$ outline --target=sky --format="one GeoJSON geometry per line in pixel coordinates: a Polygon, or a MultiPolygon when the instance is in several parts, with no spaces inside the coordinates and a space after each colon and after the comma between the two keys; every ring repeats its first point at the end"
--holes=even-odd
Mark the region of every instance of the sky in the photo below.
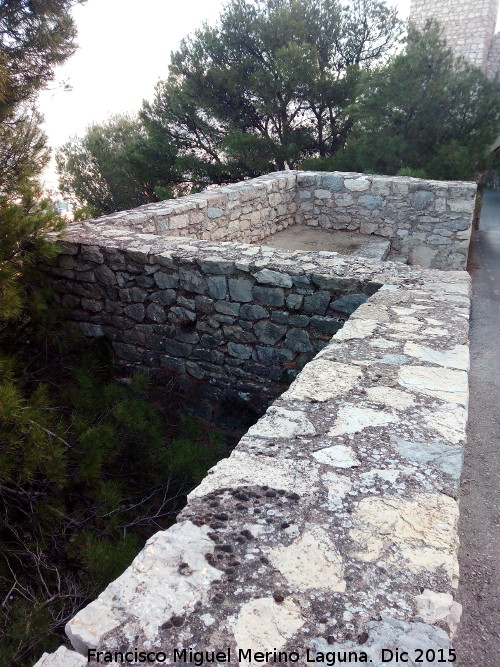
{"type": "MultiPolygon", "coordinates": [[[[40,95],[39,106],[45,118],[44,126],[51,148],[55,149],[75,135],[82,136],[90,123],[105,121],[110,115],[120,113],[133,113],[139,110],[143,99],[152,99],[157,80],[166,78],[170,53],[176,49],[182,38],[191,33],[205,21],[215,23],[226,0],[87,0],[86,4],[76,6],[73,11],[78,31],[78,50],[65,64],[57,69],[54,82],[40,95]]],[[[388,4],[398,7],[401,19],[406,19],[409,14],[410,0],[388,0],[388,4]]],[[[53,190],[58,186],[53,161],[46,172],[45,185],[53,190]]]]}

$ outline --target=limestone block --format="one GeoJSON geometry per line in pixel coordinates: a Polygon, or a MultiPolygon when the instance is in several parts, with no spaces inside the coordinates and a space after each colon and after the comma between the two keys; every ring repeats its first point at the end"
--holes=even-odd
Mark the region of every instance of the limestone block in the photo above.
{"type": "Polygon", "coordinates": [[[87,659],[78,653],[69,650],[65,647],[61,646],[52,654],[44,653],[40,659],[36,663],[33,667],[86,667],[88,664],[87,659]]]}
{"type": "Polygon", "coordinates": [[[355,179],[347,179],[344,181],[344,185],[348,190],[356,192],[360,192],[368,190],[370,187],[370,181],[365,178],[357,178],[355,179]]]}
{"type": "Polygon", "coordinates": [[[255,286],[252,291],[252,294],[255,299],[265,306],[280,306],[284,305],[285,300],[283,287],[267,287],[255,286]]]}
{"type": "Polygon", "coordinates": [[[277,604],[273,598],[269,597],[252,600],[241,607],[234,630],[234,636],[238,647],[244,650],[250,648],[254,651],[265,652],[271,646],[277,650],[281,649],[294,634],[301,628],[304,623],[299,606],[289,599],[282,604],[277,604]]]}
{"type": "Polygon", "coordinates": [[[229,279],[229,292],[231,297],[234,301],[243,302],[248,302],[252,301],[253,297],[252,295],[253,281],[243,277],[235,279],[229,279]]]}
{"type": "Polygon", "coordinates": [[[289,275],[267,269],[264,269],[254,274],[255,279],[260,283],[272,285],[282,287],[292,287],[293,283],[292,279],[289,275]]]}
{"type": "Polygon", "coordinates": [[[313,348],[310,341],[309,334],[305,331],[301,329],[290,328],[286,335],[285,341],[285,345],[292,350],[296,352],[304,352],[302,353],[312,352],[313,348]]]}
{"type": "Polygon", "coordinates": [[[215,544],[207,537],[208,526],[198,527],[189,522],[183,522],[157,534],[150,539],[128,569],[99,596],[97,600],[80,611],[66,626],[66,632],[76,650],[82,653],[97,646],[101,636],[116,627],[124,620],[132,616],[137,619],[145,636],[154,637],[159,626],[174,616],[181,616],[193,610],[196,603],[207,595],[208,585],[222,576],[222,572],[208,564],[205,553],[213,553],[215,544]],[[189,576],[179,576],[179,566],[185,562],[189,576]]]}

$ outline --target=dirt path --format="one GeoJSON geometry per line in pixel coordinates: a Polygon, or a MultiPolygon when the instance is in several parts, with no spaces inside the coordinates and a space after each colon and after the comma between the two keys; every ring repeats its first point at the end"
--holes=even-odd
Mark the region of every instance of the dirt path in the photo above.
{"type": "Polygon", "coordinates": [[[462,480],[460,535],[460,572],[459,601],[464,605],[464,612],[455,643],[458,667],[492,667],[500,664],[500,418],[500,193],[486,192],[479,230],[474,232],[469,267],[473,282],[471,325],[471,362],[468,443],[462,480]]]}

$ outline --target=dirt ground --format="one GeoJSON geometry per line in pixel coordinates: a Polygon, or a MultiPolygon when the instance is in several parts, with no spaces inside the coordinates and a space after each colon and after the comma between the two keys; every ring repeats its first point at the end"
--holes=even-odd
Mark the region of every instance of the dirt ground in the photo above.
{"type": "Polygon", "coordinates": [[[366,235],[355,232],[327,230],[301,225],[294,225],[282,231],[258,241],[258,245],[262,245],[290,250],[338,252],[340,254],[350,254],[367,244],[388,240],[374,235],[366,235]]]}
{"type": "Polygon", "coordinates": [[[460,572],[458,600],[465,608],[454,643],[457,653],[457,667],[492,667],[500,664],[500,395],[500,193],[486,192],[479,230],[474,232],[469,267],[473,283],[473,290],[470,337],[471,341],[471,359],[468,445],[466,450],[460,503],[461,513],[459,528],[461,546],[459,554],[460,572]]]}

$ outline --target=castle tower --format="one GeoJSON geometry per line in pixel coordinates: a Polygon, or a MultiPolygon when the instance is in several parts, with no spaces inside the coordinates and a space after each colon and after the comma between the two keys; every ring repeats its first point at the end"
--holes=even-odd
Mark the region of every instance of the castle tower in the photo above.
{"type": "Polygon", "coordinates": [[[444,36],[457,55],[463,56],[475,65],[491,75],[495,74],[499,68],[498,60],[500,41],[500,33],[495,36],[495,26],[499,5],[499,0],[411,0],[410,19],[418,28],[422,28],[427,20],[431,18],[438,20],[444,30],[444,36]]]}

